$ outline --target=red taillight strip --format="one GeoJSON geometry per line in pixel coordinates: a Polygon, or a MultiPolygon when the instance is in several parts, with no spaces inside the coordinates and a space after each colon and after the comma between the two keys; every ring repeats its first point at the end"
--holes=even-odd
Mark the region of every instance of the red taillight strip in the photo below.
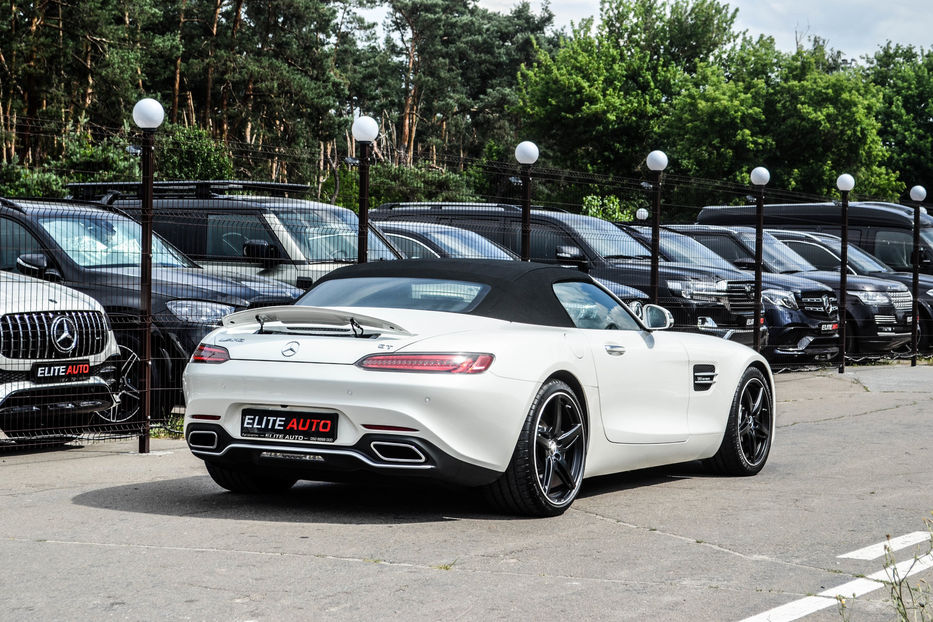
{"type": "Polygon", "coordinates": [[[216,415],[211,415],[195,414],[190,417],[196,420],[208,420],[213,421],[220,420],[222,416],[216,415]]]}
{"type": "Polygon", "coordinates": [[[219,364],[230,360],[229,352],[226,348],[219,346],[215,346],[199,344],[191,358],[191,363],[198,363],[219,364]]]}
{"type": "Polygon", "coordinates": [[[472,374],[481,373],[487,370],[494,360],[493,354],[477,353],[412,353],[410,354],[380,354],[367,356],[357,362],[358,367],[370,370],[440,373],[455,373],[472,374]]]}
{"type": "Polygon", "coordinates": [[[362,427],[369,430],[383,431],[406,432],[417,432],[418,430],[414,428],[405,427],[401,426],[381,425],[373,424],[363,424],[362,427]]]}

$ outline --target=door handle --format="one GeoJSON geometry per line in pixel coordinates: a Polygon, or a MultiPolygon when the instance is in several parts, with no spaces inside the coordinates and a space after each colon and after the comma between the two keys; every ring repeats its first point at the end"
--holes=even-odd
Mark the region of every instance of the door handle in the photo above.
{"type": "Polygon", "coordinates": [[[616,344],[605,344],[605,349],[608,354],[614,356],[620,356],[625,354],[626,350],[624,346],[616,344]]]}

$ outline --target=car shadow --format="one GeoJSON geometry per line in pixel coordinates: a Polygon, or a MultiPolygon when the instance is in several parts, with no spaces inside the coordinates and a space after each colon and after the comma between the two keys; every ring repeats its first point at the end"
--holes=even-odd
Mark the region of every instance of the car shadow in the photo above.
{"type": "MultiPolygon", "coordinates": [[[[497,521],[529,518],[500,513],[488,505],[479,490],[446,487],[428,482],[390,482],[377,485],[354,483],[300,482],[287,492],[263,495],[234,494],[221,489],[206,475],[131,484],[93,490],[74,496],[72,502],[78,505],[108,510],[170,516],[300,523],[358,524],[363,525],[445,522],[464,519],[497,521]]],[[[596,477],[585,480],[579,499],[661,484],[684,478],[704,477],[710,474],[697,462],[596,477]]]]}

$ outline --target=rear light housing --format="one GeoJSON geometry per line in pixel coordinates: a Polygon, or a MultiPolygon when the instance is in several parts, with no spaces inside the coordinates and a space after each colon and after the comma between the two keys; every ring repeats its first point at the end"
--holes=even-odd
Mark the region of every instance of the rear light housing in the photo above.
{"type": "Polygon", "coordinates": [[[358,361],[356,365],[366,370],[431,373],[478,374],[487,370],[491,365],[494,359],[493,354],[483,353],[414,353],[402,354],[378,354],[366,356],[358,361]]]}
{"type": "Polygon", "coordinates": [[[225,347],[202,344],[199,344],[192,356],[190,362],[195,363],[220,364],[231,359],[228,351],[225,347]]]}

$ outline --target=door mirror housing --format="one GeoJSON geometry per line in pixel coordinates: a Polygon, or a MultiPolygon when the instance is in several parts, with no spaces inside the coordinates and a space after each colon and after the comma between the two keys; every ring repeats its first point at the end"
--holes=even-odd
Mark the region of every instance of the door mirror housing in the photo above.
{"type": "Polygon", "coordinates": [[[555,258],[561,263],[567,263],[575,265],[582,271],[587,272],[589,268],[589,263],[581,248],[574,246],[557,246],[555,249],[555,258]]]}
{"type": "Polygon", "coordinates": [[[749,270],[754,271],[756,268],[756,263],[754,259],[749,257],[740,257],[735,259],[732,263],[738,268],[744,270],[749,270]]]}
{"type": "Polygon", "coordinates": [[[282,262],[277,248],[265,240],[251,239],[245,242],[243,246],[243,256],[252,259],[260,261],[265,269],[282,262]]]}
{"type": "Polygon", "coordinates": [[[665,330],[671,328],[674,323],[673,315],[666,308],[653,304],[648,304],[644,306],[643,313],[644,323],[646,327],[652,330],[665,330]]]}

